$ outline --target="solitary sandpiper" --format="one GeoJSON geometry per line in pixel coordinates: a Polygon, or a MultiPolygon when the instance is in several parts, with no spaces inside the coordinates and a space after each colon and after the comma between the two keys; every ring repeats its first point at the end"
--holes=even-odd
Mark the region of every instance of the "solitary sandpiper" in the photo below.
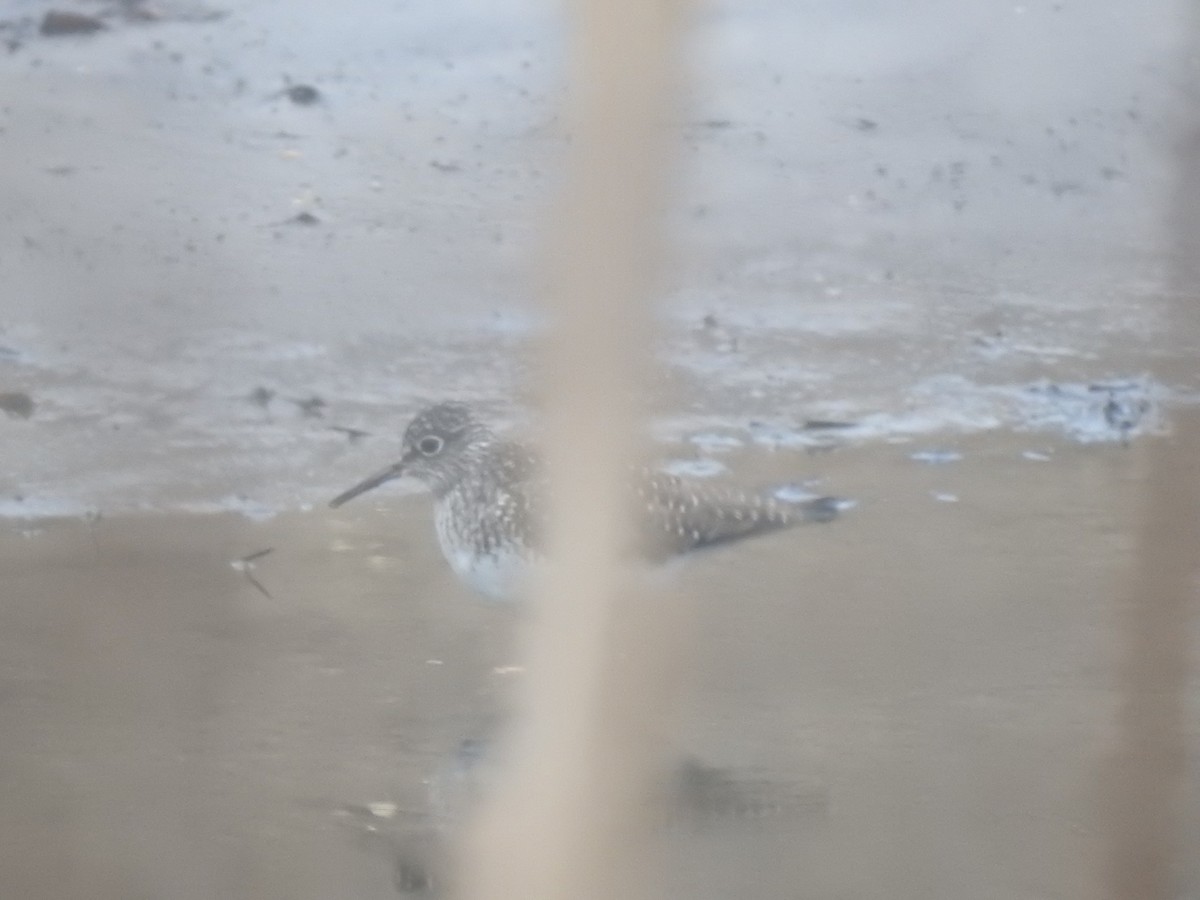
{"type": "MultiPolygon", "coordinates": [[[[435,496],[435,528],[444,555],[457,575],[474,589],[494,599],[508,599],[514,596],[524,569],[539,555],[540,512],[545,486],[537,453],[517,443],[502,439],[478,419],[467,405],[447,402],[429,406],[416,415],[404,433],[401,459],[334,498],[330,505],[336,507],[391,480],[407,476],[423,482],[435,496]]],[[[839,502],[827,497],[789,504],[765,494],[694,482],[662,472],[639,468],[632,474],[631,487],[641,504],[639,553],[647,559],[658,560],[806,523],[831,521],[838,514],[839,502]]]]}

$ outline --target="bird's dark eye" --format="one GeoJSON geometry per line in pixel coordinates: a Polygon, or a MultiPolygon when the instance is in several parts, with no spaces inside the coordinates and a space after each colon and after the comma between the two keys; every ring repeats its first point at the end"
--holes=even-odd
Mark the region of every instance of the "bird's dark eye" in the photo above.
{"type": "Polygon", "coordinates": [[[421,439],[418,444],[419,451],[428,457],[436,454],[443,448],[443,442],[441,438],[436,436],[428,436],[421,439]]]}

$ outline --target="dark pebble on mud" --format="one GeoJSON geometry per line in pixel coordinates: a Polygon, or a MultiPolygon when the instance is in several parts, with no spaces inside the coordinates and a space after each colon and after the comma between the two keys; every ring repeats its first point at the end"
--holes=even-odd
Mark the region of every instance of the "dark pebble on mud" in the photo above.
{"type": "Polygon", "coordinates": [[[321,95],[318,89],[310,85],[302,84],[297,84],[289,87],[284,91],[285,95],[295,104],[303,106],[308,106],[316,103],[321,99],[321,95]]]}
{"type": "Polygon", "coordinates": [[[804,421],[801,427],[804,430],[837,430],[848,429],[856,427],[856,422],[834,420],[809,419],[804,421]]]}
{"type": "Polygon", "coordinates": [[[363,438],[370,436],[369,432],[363,430],[345,426],[333,425],[328,429],[345,435],[350,443],[354,443],[363,438]]]}
{"type": "Polygon", "coordinates": [[[103,21],[93,16],[71,12],[52,10],[45,13],[39,28],[40,33],[45,36],[53,36],[91,34],[107,27],[103,21]]]}
{"type": "Polygon", "coordinates": [[[0,409],[12,417],[27,419],[32,416],[35,406],[33,400],[28,394],[21,392],[12,392],[8,393],[0,393],[0,409]]]}
{"type": "Polygon", "coordinates": [[[303,416],[311,418],[319,418],[323,417],[323,410],[327,405],[326,401],[318,396],[314,395],[310,397],[302,399],[293,399],[292,401],[299,409],[303,416]]]}
{"type": "Polygon", "coordinates": [[[252,391],[248,397],[249,402],[264,408],[268,407],[275,396],[275,391],[262,386],[258,386],[252,391]]]}

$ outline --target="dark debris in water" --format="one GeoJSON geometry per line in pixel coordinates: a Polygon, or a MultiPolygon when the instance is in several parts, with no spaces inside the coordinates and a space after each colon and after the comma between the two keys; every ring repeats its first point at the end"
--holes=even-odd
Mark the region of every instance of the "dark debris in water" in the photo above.
{"type": "Polygon", "coordinates": [[[405,846],[397,849],[393,863],[393,884],[400,895],[418,895],[431,896],[437,893],[438,881],[427,860],[405,846]]]}
{"type": "Polygon", "coordinates": [[[823,818],[828,812],[829,799],[827,790],[816,788],[805,790],[767,778],[755,777],[726,768],[711,766],[693,758],[687,758],[677,767],[667,800],[666,807],[671,820],[680,819],[695,824],[719,821],[752,821],[799,813],[823,818]]]}
{"type": "Polygon", "coordinates": [[[1111,391],[1103,409],[1105,421],[1112,427],[1126,436],[1135,429],[1141,421],[1151,410],[1150,402],[1145,397],[1131,396],[1123,396],[1111,391]]]}
{"type": "Polygon", "coordinates": [[[231,565],[236,571],[240,571],[251,585],[267,599],[273,599],[272,595],[262,583],[255,577],[254,572],[257,562],[274,552],[274,548],[265,548],[234,560],[231,565]]]}
{"type": "Polygon", "coordinates": [[[1027,388],[1027,396],[1034,402],[1026,412],[1027,421],[1036,426],[1059,425],[1072,437],[1083,442],[1118,441],[1126,443],[1134,437],[1155,432],[1162,424],[1156,394],[1160,388],[1152,380],[1131,378],[1080,384],[1048,382],[1031,385],[1027,388]]]}

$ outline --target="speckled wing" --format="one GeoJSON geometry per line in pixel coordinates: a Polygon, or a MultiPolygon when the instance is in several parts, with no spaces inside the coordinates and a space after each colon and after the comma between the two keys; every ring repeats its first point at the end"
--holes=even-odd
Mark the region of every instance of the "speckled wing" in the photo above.
{"type": "Polygon", "coordinates": [[[540,549],[541,518],[544,509],[545,479],[540,459],[536,453],[517,443],[502,441],[491,445],[481,468],[471,477],[463,480],[459,487],[460,517],[465,520],[474,518],[468,533],[461,536],[463,540],[475,543],[483,554],[493,553],[505,546],[528,558],[535,557],[540,549]]]}
{"type": "Polygon", "coordinates": [[[836,517],[839,506],[835,498],[825,497],[802,503],[786,503],[767,496],[717,484],[697,483],[661,472],[642,470],[638,487],[644,540],[651,558],[661,558],[703,549],[802,524],[828,521],[836,517]]]}
{"type": "MultiPolygon", "coordinates": [[[[730,486],[696,482],[644,467],[633,468],[631,481],[637,492],[635,513],[639,527],[638,554],[653,561],[807,523],[830,521],[838,515],[836,499],[825,497],[804,503],[788,503],[730,486]]],[[[503,469],[495,483],[505,484],[501,497],[493,498],[488,506],[503,522],[495,522],[501,531],[520,534],[525,549],[541,549],[541,522],[548,488],[539,456],[518,444],[499,444],[493,448],[491,464],[503,469]]]]}

